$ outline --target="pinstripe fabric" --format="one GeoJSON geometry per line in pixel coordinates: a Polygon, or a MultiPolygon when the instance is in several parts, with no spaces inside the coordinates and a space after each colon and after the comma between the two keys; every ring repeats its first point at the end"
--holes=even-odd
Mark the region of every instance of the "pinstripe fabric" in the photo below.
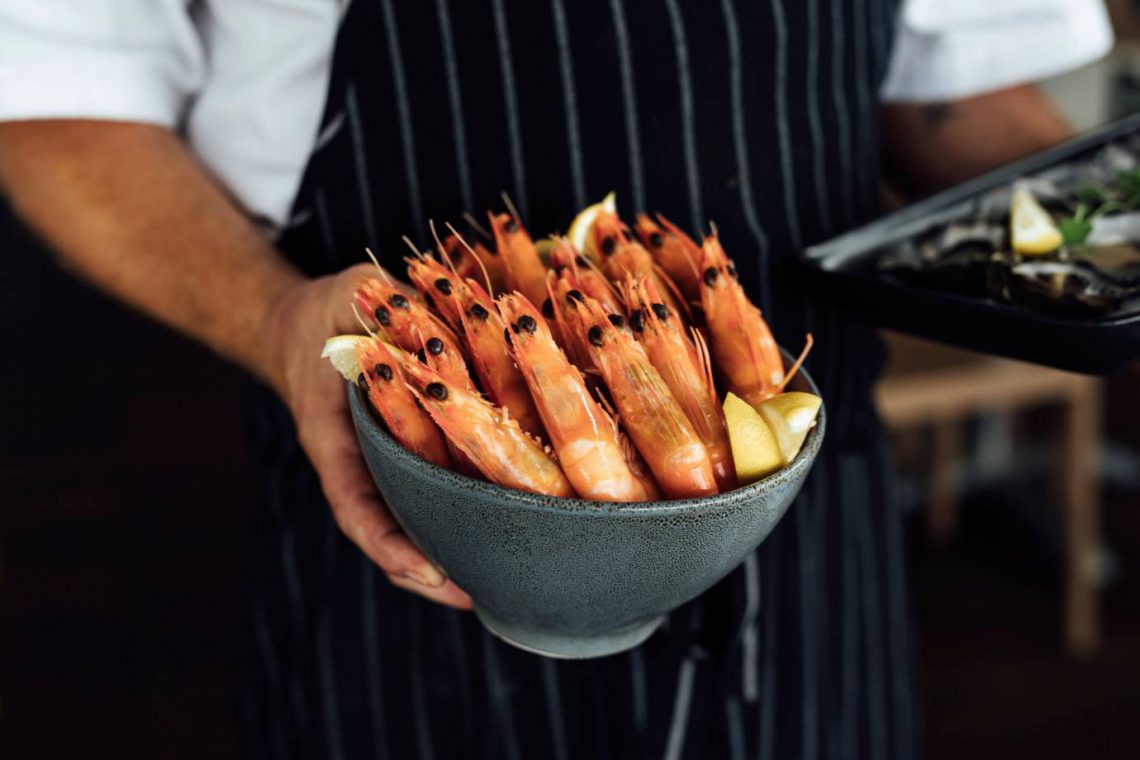
{"type": "Polygon", "coordinates": [[[630,50],[629,36],[620,0],[610,0],[610,5],[616,42],[618,47],[626,131],[626,138],[628,143],[630,174],[632,189],[631,194],[634,210],[638,212],[647,212],[642,163],[632,58],[630,50]]]}
{"type": "Polygon", "coordinates": [[[853,182],[855,169],[852,156],[849,111],[850,94],[847,90],[844,68],[847,64],[845,47],[848,35],[848,28],[845,24],[843,8],[847,0],[830,0],[831,8],[831,21],[832,49],[830,58],[832,63],[831,81],[840,159],[839,164],[842,202],[845,213],[845,220],[849,225],[855,218],[855,206],[853,182]]]}
{"type": "Polygon", "coordinates": [[[912,757],[916,742],[902,534],[890,484],[890,458],[873,416],[868,394],[882,351],[868,331],[786,285],[779,272],[800,245],[814,242],[873,215],[877,149],[872,99],[886,62],[893,12],[891,0],[720,0],[719,7],[672,0],[463,0],[355,0],[345,13],[323,126],[281,247],[307,272],[317,274],[355,263],[366,243],[392,265],[404,254],[398,236],[425,237],[424,223],[498,206],[498,192],[508,190],[535,233],[564,228],[578,206],[615,188],[623,212],[660,210],[695,229],[714,220],[747,285],[762,302],[782,344],[797,346],[809,326],[819,343],[809,363],[832,413],[828,442],[802,496],[767,542],[707,594],[673,614],[661,631],[634,652],[590,662],[545,661],[497,642],[471,616],[439,608],[393,587],[336,529],[284,409],[258,393],[250,419],[265,487],[250,630],[251,693],[242,703],[252,751],[269,757],[482,758],[779,758],[912,757]]]}
{"type": "Polygon", "coordinates": [[[473,208],[473,200],[464,124],[465,119],[457,64],[452,36],[450,16],[446,0],[436,0],[437,12],[441,45],[446,65],[448,98],[451,110],[451,120],[461,200],[466,208],[473,208]]]}
{"type": "MultiPolygon", "coordinates": [[[[743,111],[743,76],[741,60],[740,37],[734,6],[731,0],[722,0],[721,5],[725,23],[730,61],[731,105],[733,140],[737,169],[740,179],[740,193],[743,213],[749,229],[758,244],[757,270],[762,272],[767,270],[768,252],[768,238],[758,217],[753,193],[747,139],[747,132],[743,111]]],[[[762,310],[767,310],[771,303],[769,278],[763,278],[760,284],[759,305],[762,310]]]]}
{"type": "Polygon", "coordinates": [[[503,0],[492,0],[496,44],[498,49],[506,114],[507,127],[510,137],[510,152],[514,183],[512,188],[515,203],[525,217],[529,215],[528,197],[526,189],[525,168],[523,160],[522,141],[514,79],[514,72],[510,51],[509,34],[503,0]]]}
{"type": "Polygon", "coordinates": [[[586,204],[585,181],[580,134],[578,124],[579,117],[570,43],[562,0],[551,0],[552,13],[556,37],[568,138],[567,150],[571,168],[575,206],[581,208],[586,204]]]}
{"type": "Polygon", "coordinates": [[[693,230],[705,230],[705,220],[700,187],[700,173],[694,123],[695,119],[688,48],[686,38],[685,23],[680,9],[676,0],[665,0],[674,44],[681,122],[684,150],[684,161],[688,190],[688,200],[690,208],[690,225],[693,230]]]}

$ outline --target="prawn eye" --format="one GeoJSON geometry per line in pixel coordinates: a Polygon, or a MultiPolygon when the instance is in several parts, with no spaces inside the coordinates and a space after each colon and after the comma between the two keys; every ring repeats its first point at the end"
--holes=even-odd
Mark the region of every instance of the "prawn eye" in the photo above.
{"type": "Polygon", "coordinates": [[[640,309],[637,309],[630,313],[630,326],[634,331],[639,333],[643,331],[644,325],[644,311],[640,309]]]}
{"type": "Polygon", "coordinates": [[[587,336],[590,343],[597,347],[603,347],[603,342],[602,338],[603,336],[602,328],[596,325],[589,329],[587,336]]]}
{"type": "Polygon", "coordinates": [[[448,391],[446,386],[438,382],[432,382],[427,385],[425,389],[428,395],[437,400],[442,401],[448,399],[448,391]]]}
{"type": "Polygon", "coordinates": [[[656,317],[661,320],[667,320],[670,315],[668,308],[664,304],[658,303],[653,303],[651,307],[656,317]]]}
{"type": "Polygon", "coordinates": [[[512,217],[503,225],[506,232],[513,233],[518,231],[518,222],[512,217]]]}
{"type": "Polygon", "coordinates": [[[662,247],[663,243],[663,236],[658,232],[654,232],[649,235],[649,242],[650,246],[654,248],[658,248],[662,247]]]}
{"type": "Polygon", "coordinates": [[[445,295],[450,295],[452,292],[452,286],[449,280],[441,277],[435,281],[434,285],[438,291],[445,295]]]}
{"type": "Polygon", "coordinates": [[[392,380],[393,374],[392,368],[386,364],[377,364],[374,368],[374,373],[379,377],[385,381],[388,382],[392,380]]]}
{"type": "Polygon", "coordinates": [[[703,273],[702,277],[705,284],[710,287],[714,285],[718,277],[718,270],[714,267],[708,267],[703,273]]]}
{"type": "Polygon", "coordinates": [[[537,327],[536,321],[533,317],[523,314],[518,321],[518,328],[528,333],[533,334],[537,327]]]}
{"type": "Polygon", "coordinates": [[[368,387],[364,373],[359,373],[357,380],[358,385],[361,389],[367,391],[368,387]]]}
{"type": "Polygon", "coordinates": [[[504,335],[505,341],[508,346],[513,346],[509,328],[504,328],[504,335]]]}
{"type": "Polygon", "coordinates": [[[433,355],[438,356],[444,351],[444,343],[439,337],[433,337],[428,339],[426,343],[427,350],[433,355]]]}
{"type": "Polygon", "coordinates": [[[472,304],[470,311],[471,315],[482,321],[486,321],[488,314],[487,310],[479,303],[472,304]]]}
{"type": "Polygon", "coordinates": [[[426,365],[427,363],[427,358],[423,348],[420,348],[416,353],[418,360],[422,363],[426,365]]]}
{"type": "Polygon", "coordinates": [[[609,256],[613,255],[615,249],[617,244],[616,238],[613,236],[608,236],[601,242],[601,250],[604,255],[609,256]]]}
{"type": "Polygon", "coordinates": [[[374,313],[377,321],[380,325],[387,326],[390,324],[390,313],[388,309],[382,306],[377,306],[374,313]]]}
{"type": "Polygon", "coordinates": [[[409,303],[406,297],[400,294],[395,294],[389,298],[389,302],[393,307],[401,309],[408,309],[409,303]]]}
{"type": "Polygon", "coordinates": [[[608,318],[611,324],[620,329],[625,326],[625,321],[624,317],[618,314],[609,314],[608,318]]]}
{"type": "Polygon", "coordinates": [[[572,305],[584,302],[584,296],[578,289],[573,289],[567,292],[566,297],[567,301],[572,305]]]}
{"type": "Polygon", "coordinates": [[[588,267],[588,262],[583,256],[579,255],[575,259],[576,265],[580,267],[588,267]]]}
{"type": "Polygon", "coordinates": [[[548,319],[553,319],[555,315],[552,300],[549,296],[542,304],[541,311],[544,317],[548,319]]]}

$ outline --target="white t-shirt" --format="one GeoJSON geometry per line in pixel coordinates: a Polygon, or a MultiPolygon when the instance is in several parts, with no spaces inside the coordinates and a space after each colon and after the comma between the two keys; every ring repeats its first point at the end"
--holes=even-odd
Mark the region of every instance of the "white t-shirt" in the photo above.
{"type": "MultiPolygon", "coordinates": [[[[318,131],[338,24],[349,0],[0,0],[0,120],[47,118],[86,118],[151,123],[183,129],[193,149],[253,215],[278,226],[285,223],[318,131]]],[[[891,101],[943,100],[964,97],[1054,74],[1096,59],[1110,50],[1114,38],[1102,0],[906,0],[897,23],[896,41],[881,97],[891,101]]]]}

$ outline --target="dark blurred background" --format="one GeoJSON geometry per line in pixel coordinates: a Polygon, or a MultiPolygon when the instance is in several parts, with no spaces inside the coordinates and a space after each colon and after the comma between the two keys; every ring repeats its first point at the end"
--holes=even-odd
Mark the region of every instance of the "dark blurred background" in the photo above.
{"type": "MultiPolygon", "coordinates": [[[[254,527],[254,491],[247,465],[242,402],[250,387],[242,374],[190,343],[125,311],[60,272],[0,205],[0,656],[0,757],[122,756],[137,757],[226,757],[236,754],[247,563],[254,527]]],[[[1140,368],[1133,366],[1101,381],[973,355],[890,335],[892,366],[880,390],[885,417],[894,432],[908,519],[926,749],[931,758],[1134,758],[1140,741],[1140,368]]],[[[1116,2],[1120,44],[1108,59],[1044,85],[1079,129],[1140,109],[1140,27],[1116,2]]]]}

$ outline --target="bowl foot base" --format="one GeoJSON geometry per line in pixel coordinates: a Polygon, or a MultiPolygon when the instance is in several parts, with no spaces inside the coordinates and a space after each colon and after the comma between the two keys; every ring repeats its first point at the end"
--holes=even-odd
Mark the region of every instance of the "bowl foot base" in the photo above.
{"type": "Polygon", "coordinates": [[[597,635],[585,635],[563,634],[528,627],[504,621],[483,609],[476,607],[474,612],[486,628],[499,639],[518,648],[535,654],[558,659],[591,659],[619,653],[634,648],[650,637],[664,621],[664,616],[634,623],[627,626],[597,635]]]}

